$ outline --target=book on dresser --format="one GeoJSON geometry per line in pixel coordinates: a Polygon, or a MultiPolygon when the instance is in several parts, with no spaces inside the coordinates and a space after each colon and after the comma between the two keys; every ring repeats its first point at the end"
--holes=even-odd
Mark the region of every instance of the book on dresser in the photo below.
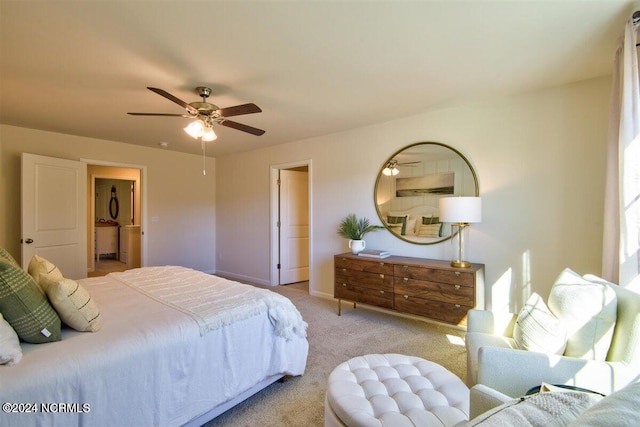
{"type": "Polygon", "coordinates": [[[366,249],[358,253],[358,256],[365,257],[383,259],[381,258],[386,258],[390,256],[390,252],[384,250],[366,249]]]}

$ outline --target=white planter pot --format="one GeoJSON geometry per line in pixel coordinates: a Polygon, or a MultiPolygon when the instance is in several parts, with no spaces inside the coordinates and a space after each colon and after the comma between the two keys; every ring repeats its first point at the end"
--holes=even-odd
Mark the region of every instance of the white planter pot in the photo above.
{"type": "Polygon", "coordinates": [[[365,249],[366,244],[364,240],[349,240],[349,247],[351,250],[353,254],[357,254],[363,250],[365,249]]]}

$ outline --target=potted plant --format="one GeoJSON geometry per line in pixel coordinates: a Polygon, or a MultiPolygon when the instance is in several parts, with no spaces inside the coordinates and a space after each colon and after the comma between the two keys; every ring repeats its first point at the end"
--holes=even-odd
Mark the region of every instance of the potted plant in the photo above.
{"type": "Polygon", "coordinates": [[[354,255],[362,251],[366,245],[364,240],[364,237],[367,233],[385,228],[379,225],[371,225],[367,218],[362,218],[358,219],[355,214],[351,213],[342,220],[338,229],[338,234],[345,238],[349,239],[349,247],[354,255]]]}

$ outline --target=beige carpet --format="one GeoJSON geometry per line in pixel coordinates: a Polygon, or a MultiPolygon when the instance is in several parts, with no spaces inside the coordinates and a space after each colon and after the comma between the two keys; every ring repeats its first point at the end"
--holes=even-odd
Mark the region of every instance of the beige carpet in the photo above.
{"type": "Polygon", "coordinates": [[[273,289],[288,297],[298,308],[308,325],[309,355],[305,375],[291,378],[284,382],[277,382],[206,424],[207,427],[222,426],[246,427],[263,426],[324,426],[324,397],[328,375],[339,364],[355,356],[372,353],[399,353],[421,357],[441,364],[464,380],[466,375],[466,355],[462,342],[463,332],[456,329],[404,318],[359,307],[354,310],[351,304],[343,302],[342,316],[337,316],[337,302],[310,296],[306,290],[288,286],[273,289]]]}

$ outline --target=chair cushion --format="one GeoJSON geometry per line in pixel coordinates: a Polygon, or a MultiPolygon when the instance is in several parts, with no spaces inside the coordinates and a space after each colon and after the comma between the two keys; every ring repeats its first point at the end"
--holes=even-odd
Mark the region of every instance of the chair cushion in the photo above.
{"type": "Polygon", "coordinates": [[[515,324],[513,337],[519,349],[531,351],[535,351],[550,354],[563,354],[567,343],[567,335],[566,330],[562,322],[555,316],[551,312],[540,295],[533,293],[519,313],[515,324]]]}
{"type": "Polygon", "coordinates": [[[607,356],[616,323],[617,300],[615,291],[605,284],[588,281],[570,269],[565,269],[556,280],[553,286],[548,300],[549,308],[566,326],[568,339],[564,356],[605,361],[607,356]]]}

